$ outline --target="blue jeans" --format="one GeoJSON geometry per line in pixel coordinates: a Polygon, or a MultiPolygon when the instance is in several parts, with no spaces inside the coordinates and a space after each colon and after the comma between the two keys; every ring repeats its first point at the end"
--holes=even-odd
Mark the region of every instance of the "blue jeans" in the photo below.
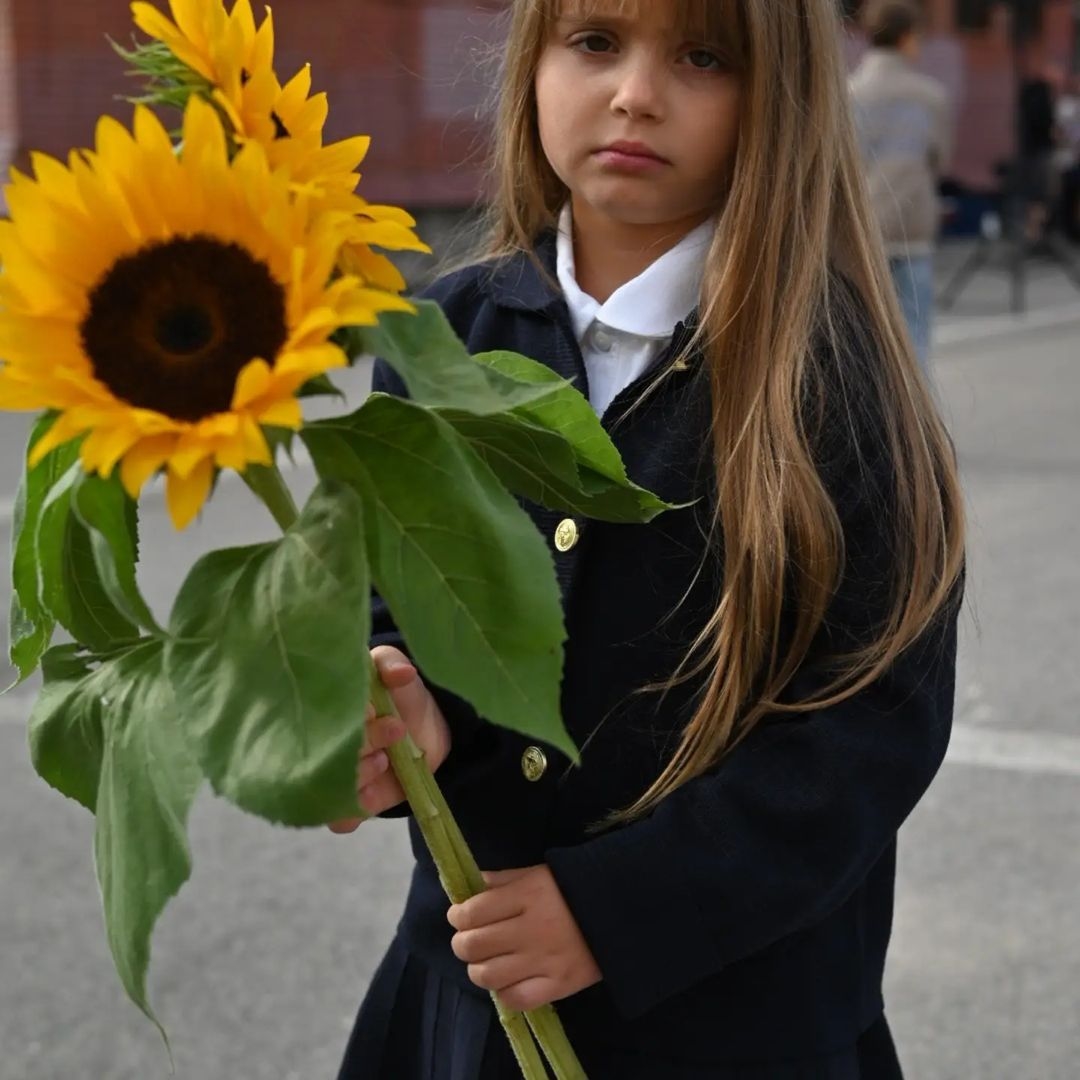
{"type": "Polygon", "coordinates": [[[928,374],[934,304],[933,256],[928,254],[889,258],[889,265],[900,304],[919,363],[924,372],[928,374]]]}

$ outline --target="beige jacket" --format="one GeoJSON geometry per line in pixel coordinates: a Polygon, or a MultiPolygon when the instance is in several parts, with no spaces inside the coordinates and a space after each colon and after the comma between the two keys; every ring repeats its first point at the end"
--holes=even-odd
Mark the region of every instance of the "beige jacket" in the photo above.
{"type": "Polygon", "coordinates": [[[895,50],[870,49],[851,78],[850,88],[872,202],[889,255],[930,253],[938,232],[941,217],[936,183],[951,157],[953,131],[952,114],[944,86],[919,72],[895,50]]]}

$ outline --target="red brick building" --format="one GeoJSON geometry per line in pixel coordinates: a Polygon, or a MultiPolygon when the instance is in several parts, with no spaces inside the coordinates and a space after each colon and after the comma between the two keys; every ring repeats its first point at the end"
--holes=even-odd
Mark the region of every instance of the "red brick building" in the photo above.
{"type": "MultiPolygon", "coordinates": [[[[486,125],[480,112],[491,78],[476,58],[498,42],[498,0],[279,0],[274,5],[280,73],[289,74],[310,59],[316,86],[329,92],[331,104],[330,134],[338,136],[364,131],[375,137],[361,191],[372,200],[391,200],[414,207],[465,205],[481,188],[480,162],[486,125]]],[[[0,0],[0,166],[24,162],[31,147],[59,154],[91,140],[93,122],[103,111],[128,116],[130,109],[116,97],[134,89],[104,37],[129,42],[132,29],[127,0],[0,0]]],[[[961,36],[954,32],[953,0],[927,0],[930,25],[923,65],[949,85],[959,106],[959,138],[952,174],[974,186],[988,182],[992,163],[1008,154],[1011,140],[1012,69],[1007,24],[1003,19],[989,31],[961,36]]],[[[1073,0],[1049,0],[1039,49],[1049,58],[1066,65],[1073,54],[1073,0]]],[[[853,36],[845,44],[853,60],[861,47],[853,36]]]]}

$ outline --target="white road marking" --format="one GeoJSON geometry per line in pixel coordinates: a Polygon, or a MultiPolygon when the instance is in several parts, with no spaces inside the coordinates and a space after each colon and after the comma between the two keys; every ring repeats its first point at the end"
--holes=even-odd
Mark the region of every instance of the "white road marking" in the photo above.
{"type": "MultiPolygon", "coordinates": [[[[962,722],[955,724],[945,764],[1011,771],[1029,774],[1080,777],[1080,736],[1011,730],[992,730],[962,722]]],[[[0,697],[0,727],[25,725],[32,705],[32,698],[23,692],[0,697]]]]}
{"type": "Polygon", "coordinates": [[[1046,732],[989,729],[959,722],[954,726],[946,763],[1043,775],[1058,775],[1080,777],[1080,737],[1046,732]]]}
{"type": "Polygon", "coordinates": [[[1066,325],[1075,322],[1080,323],[1080,304],[1071,303],[1020,315],[1006,314],[991,316],[973,317],[967,320],[949,318],[947,322],[939,324],[934,331],[934,345],[935,349],[957,344],[994,338],[1009,334],[1066,325]]]}

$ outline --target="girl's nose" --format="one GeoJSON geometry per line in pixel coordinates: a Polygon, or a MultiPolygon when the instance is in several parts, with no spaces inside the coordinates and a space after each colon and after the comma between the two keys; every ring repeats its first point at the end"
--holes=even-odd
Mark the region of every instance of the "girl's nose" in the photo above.
{"type": "Polygon", "coordinates": [[[660,119],[663,113],[661,75],[653,63],[646,59],[634,61],[628,59],[617,71],[617,84],[613,93],[610,106],[612,113],[636,119],[660,119]]]}

